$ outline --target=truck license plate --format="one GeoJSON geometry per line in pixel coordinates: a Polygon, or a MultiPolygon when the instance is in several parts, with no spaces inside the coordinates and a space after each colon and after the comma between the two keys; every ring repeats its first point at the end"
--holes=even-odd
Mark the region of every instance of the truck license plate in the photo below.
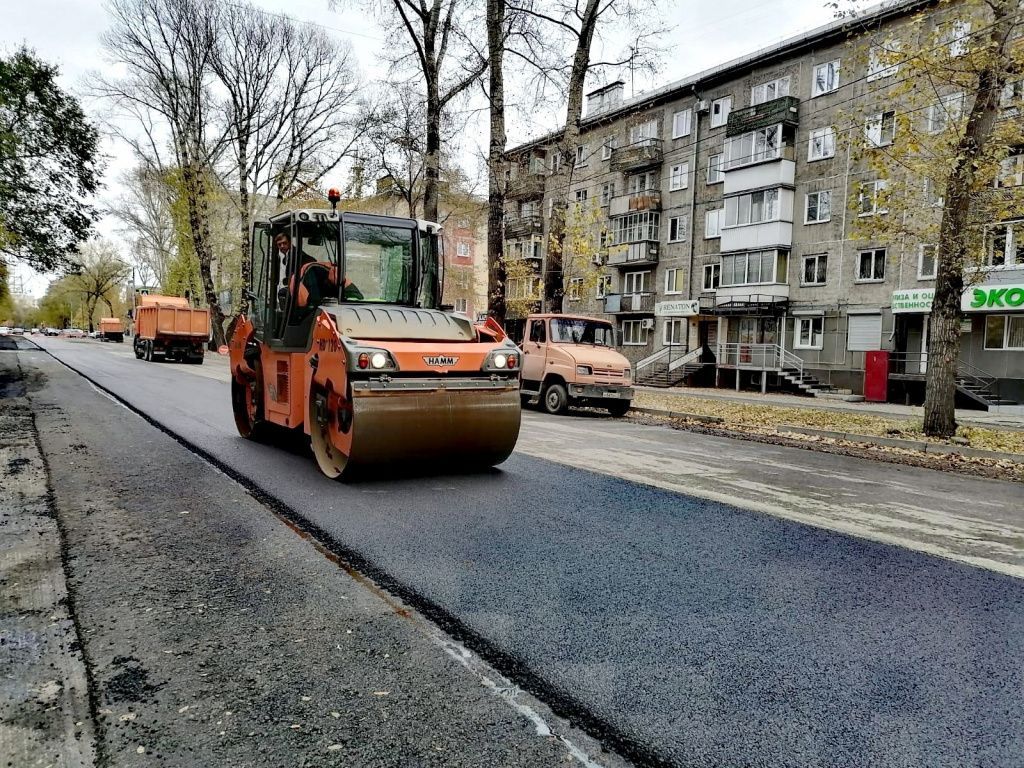
{"type": "Polygon", "coordinates": [[[618,397],[619,393],[617,391],[611,390],[613,391],[606,391],[606,397],[618,397]]]}

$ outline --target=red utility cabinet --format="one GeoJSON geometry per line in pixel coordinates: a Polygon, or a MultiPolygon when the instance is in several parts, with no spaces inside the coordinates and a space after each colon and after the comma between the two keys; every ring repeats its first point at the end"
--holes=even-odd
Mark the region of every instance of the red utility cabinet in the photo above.
{"type": "Polygon", "coordinates": [[[865,355],[864,392],[865,400],[871,402],[883,402],[887,400],[890,353],[886,351],[867,351],[865,355]]]}

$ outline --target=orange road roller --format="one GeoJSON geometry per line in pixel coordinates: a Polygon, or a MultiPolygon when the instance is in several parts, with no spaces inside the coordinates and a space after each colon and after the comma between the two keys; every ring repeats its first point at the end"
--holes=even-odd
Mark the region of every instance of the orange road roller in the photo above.
{"type": "Polygon", "coordinates": [[[395,463],[405,467],[427,464],[460,469],[498,465],[511,454],[519,435],[521,412],[519,391],[520,351],[493,319],[480,324],[441,308],[442,269],[441,228],[435,223],[385,216],[313,208],[286,212],[253,224],[250,311],[241,317],[230,342],[232,407],[239,434],[247,438],[266,440],[275,427],[308,435],[318,466],[331,479],[395,463]]]}

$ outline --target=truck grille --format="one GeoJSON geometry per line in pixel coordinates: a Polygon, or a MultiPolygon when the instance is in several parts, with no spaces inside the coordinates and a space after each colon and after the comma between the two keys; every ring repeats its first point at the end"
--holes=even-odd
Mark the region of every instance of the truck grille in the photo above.
{"type": "Polygon", "coordinates": [[[593,370],[593,376],[598,377],[617,379],[621,379],[624,377],[624,373],[623,369],[611,369],[594,367],[593,370]]]}

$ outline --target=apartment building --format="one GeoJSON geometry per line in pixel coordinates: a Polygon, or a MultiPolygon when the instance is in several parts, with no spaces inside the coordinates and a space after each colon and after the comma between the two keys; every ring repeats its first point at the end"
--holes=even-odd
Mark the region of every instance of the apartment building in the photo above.
{"type": "MultiPolygon", "coordinates": [[[[862,391],[869,353],[888,351],[889,396],[919,402],[927,366],[928,321],[935,276],[935,244],[908,240],[865,239],[855,219],[886,213],[878,203],[881,186],[868,162],[850,152],[835,132],[841,116],[857,109],[874,115],[864,126],[866,140],[891,142],[896,122],[887,84],[896,81],[897,66],[872,54],[879,40],[893,40],[914,13],[924,10],[961,29],[954,5],[908,2],[877,9],[858,18],[856,34],[847,22],[837,22],[627,100],[620,81],[590,92],[569,189],[554,189],[558,158],[551,136],[511,149],[505,235],[506,255],[529,259],[542,274],[550,213],[555,204],[599,206],[606,246],[596,260],[599,280],[568,279],[563,311],[607,316],[616,325],[621,351],[636,364],[638,380],[743,387],[862,391]]],[[[962,397],[983,407],[1024,401],[1024,207],[1018,194],[1012,217],[991,223],[985,263],[963,301],[961,368],[962,397]]],[[[1024,191],[1024,153],[1011,157],[1000,183],[1012,192],[1024,191]]],[[[541,297],[539,280],[519,279],[508,285],[509,295],[541,297]]],[[[939,216],[939,208],[926,207],[921,216],[939,216]]]]}

